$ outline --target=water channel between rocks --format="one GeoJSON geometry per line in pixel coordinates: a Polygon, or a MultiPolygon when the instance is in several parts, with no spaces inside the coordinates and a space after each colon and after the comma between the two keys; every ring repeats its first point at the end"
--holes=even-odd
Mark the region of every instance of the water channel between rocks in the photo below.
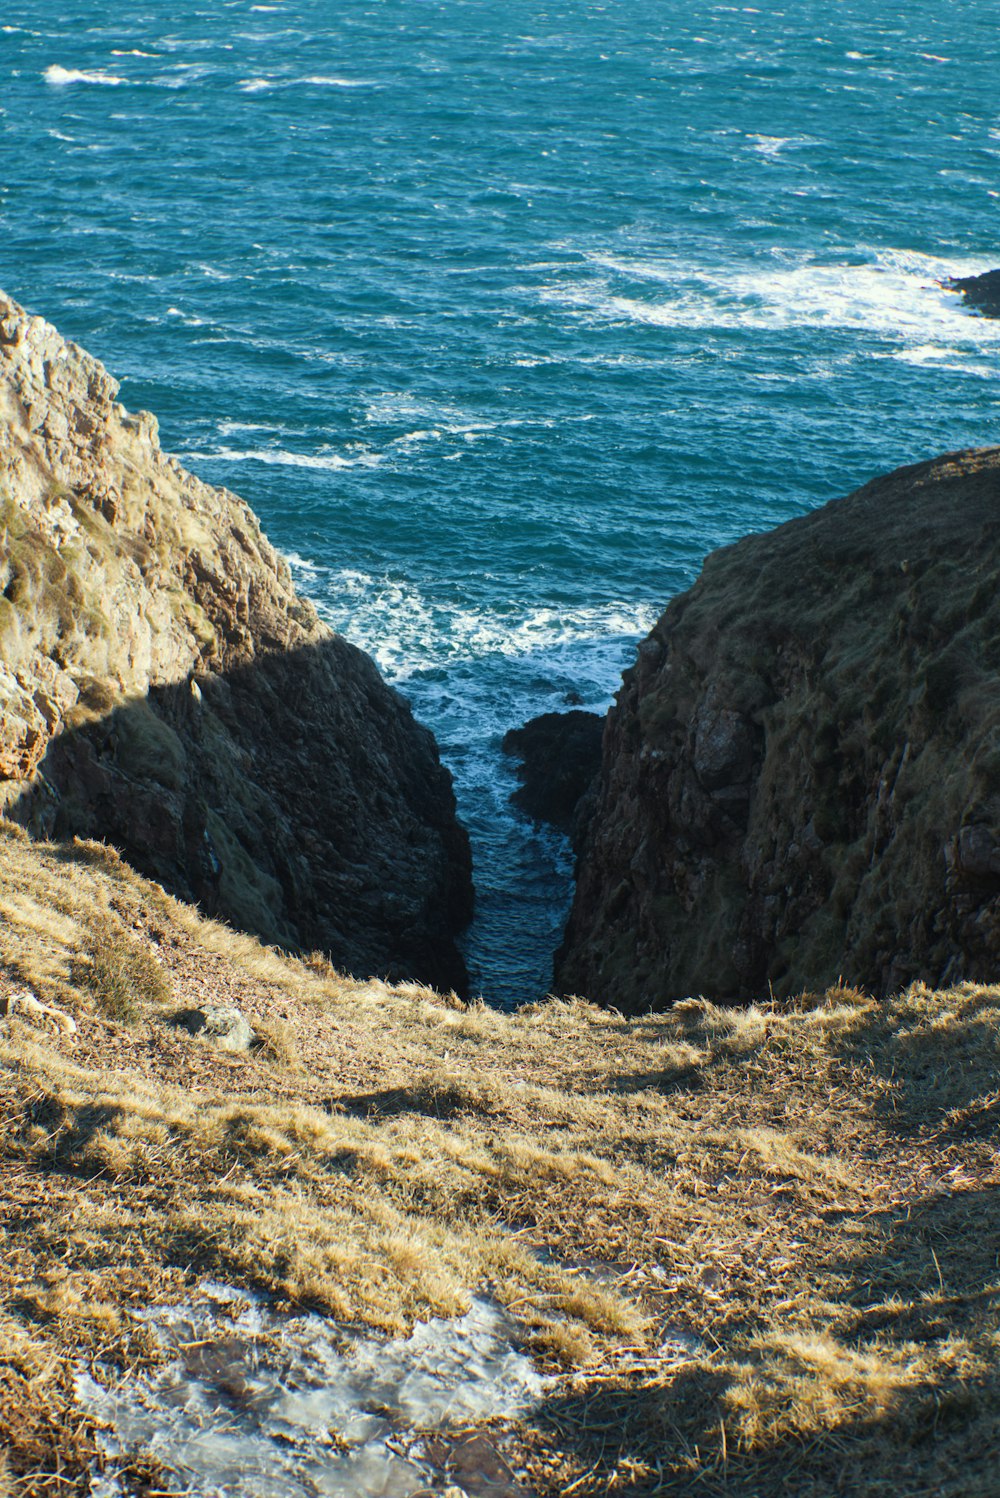
{"type": "MultiPolygon", "coordinates": [[[[471,1498],[518,1498],[527,1492],[492,1439],[469,1428],[527,1415],[541,1403],[549,1382],[515,1345],[515,1325],[497,1305],[477,1297],[464,1317],[420,1323],[406,1339],[383,1340],[317,1316],[279,1313],[254,1294],[206,1282],[194,1304],[151,1308],[142,1315],[171,1359],[164,1367],[117,1382],[99,1366],[77,1377],[77,1396],[85,1409],[111,1428],[104,1438],[110,1466],[140,1451],[163,1465],[156,1483],[166,1491],[212,1498],[412,1498],[451,1483],[471,1498]]],[[[92,1498],[120,1498],[124,1488],[112,1474],[92,1480],[92,1498]]]]}

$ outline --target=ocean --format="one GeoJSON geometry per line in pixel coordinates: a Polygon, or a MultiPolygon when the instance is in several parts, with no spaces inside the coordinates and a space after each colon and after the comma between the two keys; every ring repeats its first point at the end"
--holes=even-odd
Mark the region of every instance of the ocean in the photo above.
{"type": "Polygon", "coordinates": [[[499,747],[504,730],[574,700],[603,711],[638,640],[711,549],[799,514],[897,465],[1000,438],[1000,324],[972,316],[939,281],[1000,265],[1000,99],[996,87],[996,7],[991,0],[840,0],[754,7],[657,0],[299,0],[178,0],[122,6],[6,0],[0,34],[0,286],[101,358],[123,383],[122,401],[158,413],[163,444],[200,475],[245,496],[327,620],[371,654],[437,736],[473,840],[478,909],[466,946],[475,989],[506,1005],[544,993],[569,898],[572,858],[566,840],[519,817],[507,801],[516,780],[499,747]]]}

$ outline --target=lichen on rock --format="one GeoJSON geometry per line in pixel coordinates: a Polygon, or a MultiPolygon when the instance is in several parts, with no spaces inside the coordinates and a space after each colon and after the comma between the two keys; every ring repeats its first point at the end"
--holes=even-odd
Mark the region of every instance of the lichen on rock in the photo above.
{"type": "Polygon", "coordinates": [[[462,988],[466,970],[453,940],[472,912],[468,838],[456,818],[452,786],[432,738],[366,656],[329,630],[293,588],[287,567],[242,499],[200,481],[160,450],[156,419],[117,404],[118,387],[99,362],[0,295],[0,812],[40,835],[102,837],[171,891],[275,944],[322,949],[347,970],[462,988]]]}
{"type": "Polygon", "coordinates": [[[557,987],[629,1010],[663,1006],[692,993],[737,1000],[821,988],[840,979],[886,994],[918,978],[932,983],[995,977],[1000,957],[1000,448],[954,454],[898,471],[767,535],[753,536],[710,556],[696,585],[669,605],[627,672],[607,729],[599,801],[579,863],[575,901],[557,967],[557,987]]]}

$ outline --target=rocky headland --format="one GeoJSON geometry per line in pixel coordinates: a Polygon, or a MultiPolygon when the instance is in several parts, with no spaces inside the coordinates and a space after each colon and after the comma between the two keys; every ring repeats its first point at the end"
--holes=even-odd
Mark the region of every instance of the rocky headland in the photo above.
{"type": "Polygon", "coordinates": [[[42,837],[99,837],[118,847],[132,865],[177,895],[275,945],[324,950],[341,969],[462,989],[466,973],[454,939],[472,913],[469,845],[434,740],[364,654],[332,633],[293,588],[287,565],[268,543],[249,507],[233,494],[201,482],[160,450],[155,417],[128,413],[117,401],[118,385],[100,364],[41,320],[0,296],[0,812],[42,837]]]}
{"type": "Polygon", "coordinates": [[[598,802],[579,861],[575,900],[556,971],[557,987],[630,1011],[663,1006],[694,993],[744,1002],[770,990],[779,997],[845,980],[884,995],[917,980],[938,983],[995,977],[1000,951],[1000,448],[958,453],[898,471],[767,535],[752,536],[709,557],[696,586],[670,603],[626,675],[606,732],[598,802]]]}

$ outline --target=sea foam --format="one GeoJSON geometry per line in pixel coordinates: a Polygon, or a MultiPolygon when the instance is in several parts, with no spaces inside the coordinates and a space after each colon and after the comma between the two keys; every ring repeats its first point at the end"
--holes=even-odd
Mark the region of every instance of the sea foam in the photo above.
{"type": "Polygon", "coordinates": [[[90,70],[68,69],[60,65],[53,64],[46,68],[42,76],[49,85],[63,87],[78,83],[83,84],[107,86],[118,86],[128,81],[123,77],[98,70],[90,70]]]}
{"type": "Polygon", "coordinates": [[[214,460],[232,463],[258,463],[266,466],[293,467],[323,471],[332,471],[362,467],[376,467],[382,460],[381,454],[366,450],[346,456],[338,453],[324,452],[301,453],[283,449],[259,448],[242,450],[224,447],[212,451],[186,455],[190,461],[214,460]]]}
{"type": "Polygon", "coordinates": [[[724,330],[842,329],[902,341],[944,337],[954,342],[995,346],[1000,344],[1000,325],[971,316],[956,296],[942,288],[940,282],[988,269],[984,262],[942,258],[889,248],[870,251],[867,259],[830,261],[808,256],[792,261],[777,259],[770,265],[694,265],[680,257],[656,259],[594,253],[586,256],[593,269],[611,273],[586,280],[563,280],[542,290],[543,300],[559,302],[583,316],[643,323],[666,328],[724,330]],[[626,289],[627,282],[643,283],[647,291],[642,297],[626,289]],[[662,287],[671,293],[664,300],[662,287]]]}

